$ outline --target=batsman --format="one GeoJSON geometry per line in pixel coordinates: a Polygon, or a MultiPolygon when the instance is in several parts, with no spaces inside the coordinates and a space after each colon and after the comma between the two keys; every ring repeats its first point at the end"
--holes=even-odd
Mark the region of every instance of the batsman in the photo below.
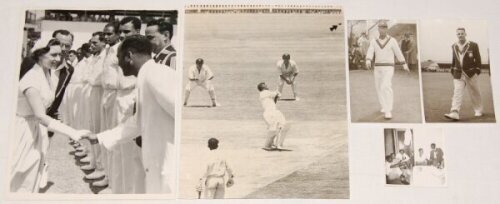
{"type": "Polygon", "coordinates": [[[262,82],[263,83],[259,83],[257,87],[260,93],[260,101],[264,109],[263,117],[268,126],[268,136],[264,146],[264,150],[283,149],[283,144],[285,136],[285,132],[284,130],[286,123],[286,121],[283,115],[276,107],[276,103],[280,96],[280,93],[276,91],[269,91],[269,90],[266,84],[262,82]]]}

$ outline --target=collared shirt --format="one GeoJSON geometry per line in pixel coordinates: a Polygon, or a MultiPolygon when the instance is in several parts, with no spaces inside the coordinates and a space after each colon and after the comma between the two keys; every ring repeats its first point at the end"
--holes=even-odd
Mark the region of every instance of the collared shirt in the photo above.
{"type": "Polygon", "coordinates": [[[103,49],[99,54],[95,55],[93,55],[91,60],[89,61],[88,70],[87,68],[88,73],[86,74],[88,83],[93,86],[97,86],[101,85],[102,87],[103,82],[102,80],[104,68],[104,61],[106,57],[107,50],[103,49]]]}
{"type": "MultiPolygon", "coordinates": [[[[64,62],[55,69],[50,70],[50,83],[53,85],[57,86],[59,83],[61,70],[66,69],[66,70],[69,75],[69,70],[68,66],[70,66],[68,61],[62,61],[64,62]]],[[[58,90],[56,88],[56,97],[60,95],[63,89],[62,88],[58,90]]],[[[67,76],[65,80],[71,80],[67,76]]],[[[64,81],[63,84],[66,84],[66,81],[64,81]]]]}
{"type": "Polygon", "coordinates": [[[17,109],[16,114],[19,116],[26,116],[35,115],[28,100],[24,92],[29,88],[35,88],[39,92],[43,106],[47,108],[51,105],[55,98],[55,90],[57,85],[57,81],[55,84],[49,81],[46,76],[42,67],[36,64],[25,74],[19,83],[17,109]]]}
{"type": "Polygon", "coordinates": [[[285,65],[283,60],[279,60],[276,65],[279,72],[279,73],[285,77],[290,77],[295,74],[299,72],[298,68],[294,60],[289,60],[289,62],[288,66],[285,65]]]}
{"type": "Polygon", "coordinates": [[[405,153],[401,154],[399,152],[396,156],[396,159],[400,161],[404,161],[403,162],[409,161],[410,157],[405,153]]]}
{"type": "Polygon", "coordinates": [[[383,39],[376,38],[371,41],[367,52],[366,59],[371,61],[375,58],[374,66],[395,66],[395,56],[399,62],[405,63],[405,59],[400,48],[398,43],[395,39],[388,35],[383,39]]]}
{"type": "Polygon", "coordinates": [[[142,155],[143,163],[146,174],[145,180],[146,188],[146,193],[175,193],[176,171],[175,158],[176,160],[175,142],[175,102],[177,87],[175,71],[163,65],[155,63],[152,59],[142,65],[137,77],[137,95],[136,111],[134,115],[114,128],[97,134],[98,139],[107,149],[111,149],[116,145],[124,141],[128,141],[142,134],[142,155]]]}
{"type": "Polygon", "coordinates": [[[227,176],[231,177],[232,175],[232,170],[228,164],[228,162],[222,157],[225,156],[218,151],[220,150],[214,149],[216,150],[211,150],[207,153],[206,164],[206,169],[204,177],[209,177],[213,176],[220,177],[225,176],[227,172],[229,175],[227,176]]]}
{"type": "Polygon", "coordinates": [[[466,54],[467,53],[465,49],[468,49],[469,42],[468,40],[463,44],[459,43],[461,42],[456,42],[457,47],[458,45],[458,49],[459,49],[457,53],[459,57],[460,65],[461,66],[463,66],[463,61],[464,57],[466,54]]]}
{"type": "Polygon", "coordinates": [[[171,45],[168,45],[160,51],[160,52],[153,56],[154,61],[157,63],[166,65],[175,70],[176,70],[176,52],[175,48],[171,45]]]}
{"type": "Polygon", "coordinates": [[[417,163],[422,163],[427,162],[425,161],[429,159],[424,155],[426,154],[421,155],[417,154],[415,160],[417,163]]]}
{"type": "Polygon", "coordinates": [[[105,58],[103,62],[104,63],[103,67],[102,78],[102,86],[105,88],[113,89],[117,89],[119,85],[119,76],[120,68],[118,64],[117,52],[118,48],[121,43],[122,42],[120,42],[110,47],[108,46],[107,45],[105,58]]]}
{"type": "Polygon", "coordinates": [[[211,70],[207,65],[203,64],[200,70],[199,71],[196,65],[194,65],[189,68],[188,77],[190,79],[196,79],[201,83],[206,82],[204,81],[208,80],[214,76],[213,72],[211,70]]]}
{"type": "Polygon", "coordinates": [[[276,110],[276,105],[274,101],[275,96],[279,96],[279,93],[274,91],[264,90],[260,92],[259,98],[263,107],[264,111],[275,110],[276,110]]]}

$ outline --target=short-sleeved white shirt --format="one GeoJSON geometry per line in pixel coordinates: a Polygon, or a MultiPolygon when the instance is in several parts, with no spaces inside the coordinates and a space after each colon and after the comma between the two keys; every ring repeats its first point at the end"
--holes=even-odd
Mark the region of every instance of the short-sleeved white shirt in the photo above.
{"type": "Polygon", "coordinates": [[[202,68],[198,71],[197,67],[196,65],[192,65],[189,69],[188,76],[189,79],[198,79],[198,82],[202,83],[209,79],[213,77],[214,75],[210,68],[206,65],[202,65],[202,68]]]}
{"type": "Polygon", "coordinates": [[[280,74],[286,77],[290,77],[295,74],[299,72],[298,68],[294,60],[289,60],[289,65],[287,66],[286,67],[283,60],[279,60],[277,63],[277,68],[280,74]]]}
{"type": "Polygon", "coordinates": [[[44,107],[47,108],[51,105],[54,99],[55,95],[55,90],[56,84],[51,85],[44,72],[42,67],[37,64],[35,64],[32,69],[27,72],[21,79],[19,83],[18,96],[18,105],[16,113],[19,116],[30,116],[34,114],[34,113],[28,100],[23,92],[29,88],[34,88],[39,91],[44,107]]]}

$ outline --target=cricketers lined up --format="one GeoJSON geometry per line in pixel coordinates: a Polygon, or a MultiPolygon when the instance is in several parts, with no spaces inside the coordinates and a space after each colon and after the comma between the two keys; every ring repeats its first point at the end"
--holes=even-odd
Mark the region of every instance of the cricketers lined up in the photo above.
{"type": "Polygon", "coordinates": [[[70,59],[69,54],[74,37],[69,31],[61,30],[54,32],[53,39],[48,43],[41,39],[33,50],[33,55],[23,61],[21,70],[18,112],[19,123],[17,127],[24,130],[15,136],[11,157],[17,162],[11,167],[11,192],[27,191],[36,192],[46,185],[46,155],[48,144],[47,130],[69,136],[82,162],[89,163],[81,166],[81,170],[94,170],[84,178],[92,181],[93,186],[101,187],[110,186],[112,193],[173,193],[175,177],[174,127],[175,69],[175,50],[171,44],[173,33],[173,25],[160,19],[151,21],[147,24],[146,36],[139,36],[142,22],[137,17],[125,17],[119,22],[112,22],[105,25],[102,31],[94,32],[90,38],[89,43],[83,46],[84,58],[78,62],[70,59]],[[78,140],[88,137],[92,143],[86,147],[78,140]],[[142,149],[133,139],[142,135],[142,149]],[[42,155],[34,162],[33,155],[42,155]],[[38,123],[45,125],[48,129],[38,127],[38,123]],[[90,133],[104,132],[96,137],[90,133]],[[22,167],[27,165],[34,167],[27,169],[22,167]],[[46,118],[48,114],[56,119],[46,118]],[[27,131],[33,134],[26,135],[27,131]],[[72,128],[83,129],[79,131],[72,128]]]}

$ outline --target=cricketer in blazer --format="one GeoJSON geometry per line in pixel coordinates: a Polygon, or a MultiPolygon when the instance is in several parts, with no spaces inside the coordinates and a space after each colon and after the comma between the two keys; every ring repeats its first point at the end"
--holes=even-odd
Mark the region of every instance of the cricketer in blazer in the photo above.
{"type": "Polygon", "coordinates": [[[453,44],[452,47],[453,54],[451,68],[452,68],[451,72],[455,80],[456,79],[460,79],[462,76],[462,70],[470,79],[475,74],[479,75],[481,72],[481,58],[478,45],[474,42],[470,41],[464,46],[463,52],[461,52],[458,44],[456,43],[453,44]],[[460,62],[460,55],[464,53],[463,58],[463,63],[460,62]]]}

